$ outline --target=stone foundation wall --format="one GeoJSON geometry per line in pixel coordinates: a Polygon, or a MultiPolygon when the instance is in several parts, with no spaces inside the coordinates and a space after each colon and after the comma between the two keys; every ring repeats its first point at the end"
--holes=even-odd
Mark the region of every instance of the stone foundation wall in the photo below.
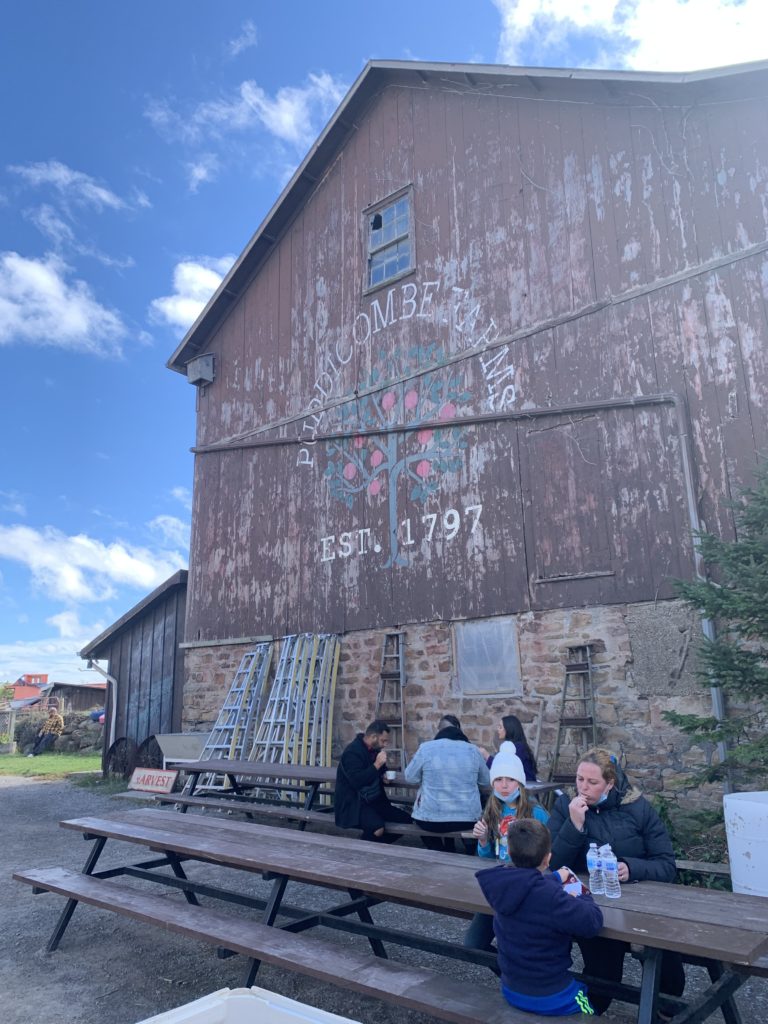
{"type": "MultiPolygon", "coordinates": [[[[678,601],[636,605],[619,605],[529,613],[515,617],[519,650],[522,693],[485,696],[463,693],[456,669],[453,626],[443,622],[407,625],[405,631],[406,690],[406,749],[412,753],[422,741],[433,738],[439,717],[447,711],[458,716],[468,737],[491,750],[495,748],[497,723],[504,714],[514,713],[522,720],[532,747],[539,732],[539,775],[545,779],[553,755],[568,648],[588,643],[594,644],[594,678],[597,710],[598,742],[624,756],[631,775],[646,792],[672,795],[689,790],[691,772],[711,759],[715,751],[698,747],[663,720],[663,710],[710,713],[709,693],[695,682],[694,652],[698,629],[688,610],[678,601]]],[[[342,639],[334,712],[333,757],[374,717],[384,630],[347,633],[342,639]]],[[[184,730],[201,731],[213,724],[246,646],[234,645],[185,650],[184,730]]],[[[720,797],[719,786],[691,792],[696,804],[720,797]]]]}

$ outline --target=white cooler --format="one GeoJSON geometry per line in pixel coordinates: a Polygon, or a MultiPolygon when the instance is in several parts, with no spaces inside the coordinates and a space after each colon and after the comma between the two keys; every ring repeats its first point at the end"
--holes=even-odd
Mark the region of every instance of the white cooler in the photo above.
{"type": "Polygon", "coordinates": [[[223,989],[184,1005],[144,1020],[137,1024],[304,1024],[311,1022],[326,1024],[358,1024],[350,1019],[327,1012],[258,987],[249,988],[223,989]]]}

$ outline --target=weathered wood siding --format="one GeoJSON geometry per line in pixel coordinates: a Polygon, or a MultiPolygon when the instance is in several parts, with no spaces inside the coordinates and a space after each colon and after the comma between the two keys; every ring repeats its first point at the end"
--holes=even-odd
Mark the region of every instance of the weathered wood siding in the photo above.
{"type": "MultiPolygon", "coordinates": [[[[126,738],[139,745],[152,735],[180,730],[181,724],[183,673],[183,658],[178,646],[183,636],[186,600],[184,586],[167,590],[161,598],[136,617],[122,630],[116,633],[92,656],[108,662],[108,671],[117,681],[117,709],[115,725],[115,739],[126,738]]],[[[109,700],[105,716],[105,754],[111,718],[111,704],[109,700]]]]}
{"type": "Polygon", "coordinates": [[[579,605],[650,600],[670,595],[669,578],[691,573],[691,540],[680,445],[691,446],[696,501],[705,527],[728,537],[734,530],[727,504],[766,448],[768,254],[768,105],[765,92],[723,80],[691,92],[678,85],[595,83],[570,95],[568,84],[485,88],[384,88],[208,347],[216,356],[217,380],[198,396],[198,430],[196,466],[187,640],[310,630],[335,630],[579,605]],[[413,275],[366,295],[363,209],[408,184],[414,189],[416,267],[413,275]],[[678,396],[682,417],[670,402],[630,406],[629,399],[663,394],[678,396]]]}

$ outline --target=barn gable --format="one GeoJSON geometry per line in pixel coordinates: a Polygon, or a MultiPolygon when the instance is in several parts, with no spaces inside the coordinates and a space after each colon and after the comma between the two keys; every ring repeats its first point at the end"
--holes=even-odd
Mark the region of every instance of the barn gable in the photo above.
{"type": "MultiPolygon", "coordinates": [[[[587,637],[611,648],[606,629],[615,631],[614,674],[629,682],[635,646],[640,666],[659,601],[674,609],[670,579],[694,572],[692,531],[700,526],[732,536],[728,499],[753,472],[766,439],[765,285],[768,275],[768,140],[765,133],[766,64],[687,75],[612,74],[387,62],[367,67],[208,307],[168,364],[179,371],[201,353],[212,354],[215,380],[199,388],[193,525],[186,637],[195,643],[308,630],[363,634],[400,624],[416,624],[429,648],[429,624],[508,617],[520,634],[519,697],[554,696],[567,641],[587,637]],[[526,624],[560,623],[543,658],[550,694],[525,669],[526,624]]],[[[436,692],[461,694],[453,644],[434,641],[436,692]]],[[[685,674],[674,651],[675,681],[645,671],[643,694],[669,693],[685,674]]],[[[690,638],[691,625],[677,609],[664,615],[690,638]]]]}

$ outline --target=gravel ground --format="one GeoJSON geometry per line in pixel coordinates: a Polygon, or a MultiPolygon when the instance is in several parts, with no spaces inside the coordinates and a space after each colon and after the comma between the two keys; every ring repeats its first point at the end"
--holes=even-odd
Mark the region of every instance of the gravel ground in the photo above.
{"type": "MultiPolygon", "coordinates": [[[[238,987],[243,985],[247,965],[241,956],[220,961],[209,946],[85,906],[78,907],[58,951],[49,955],[44,950],[63,901],[52,894],[33,896],[29,887],[12,881],[9,874],[16,868],[61,866],[81,870],[88,848],[79,835],[56,827],[59,819],[115,812],[119,805],[108,797],[70,783],[0,777],[0,853],[7,870],[4,896],[0,901],[0,934],[4,953],[0,961],[0,1022],[10,1024],[132,1024],[225,987],[238,987]]],[[[258,985],[367,1024],[427,1024],[428,1018],[267,966],[261,966],[258,985]]],[[[412,909],[390,906],[374,910],[377,922],[431,931],[445,938],[462,933],[462,923],[412,909]]],[[[484,987],[497,983],[489,971],[409,950],[390,950],[393,958],[422,963],[484,987]]],[[[764,1024],[768,1019],[768,979],[753,979],[737,995],[744,1024],[764,1024]]],[[[195,878],[232,882],[232,872],[198,864],[192,868],[195,878]]],[[[126,862],[126,845],[113,842],[107,844],[99,866],[126,862]]],[[[703,970],[688,967],[688,989],[696,989],[707,980],[703,970]]],[[[603,1020],[632,1021],[629,1007],[617,1007],[604,1016],[603,1020]]],[[[325,906],[334,899],[326,890],[312,889],[312,905],[325,906]]],[[[266,896],[270,885],[254,878],[246,891],[266,896]]],[[[637,980],[637,965],[628,958],[626,976],[637,980]]],[[[353,937],[333,932],[334,941],[353,942],[353,937]]],[[[181,898],[169,892],[168,899],[181,898]]]]}

